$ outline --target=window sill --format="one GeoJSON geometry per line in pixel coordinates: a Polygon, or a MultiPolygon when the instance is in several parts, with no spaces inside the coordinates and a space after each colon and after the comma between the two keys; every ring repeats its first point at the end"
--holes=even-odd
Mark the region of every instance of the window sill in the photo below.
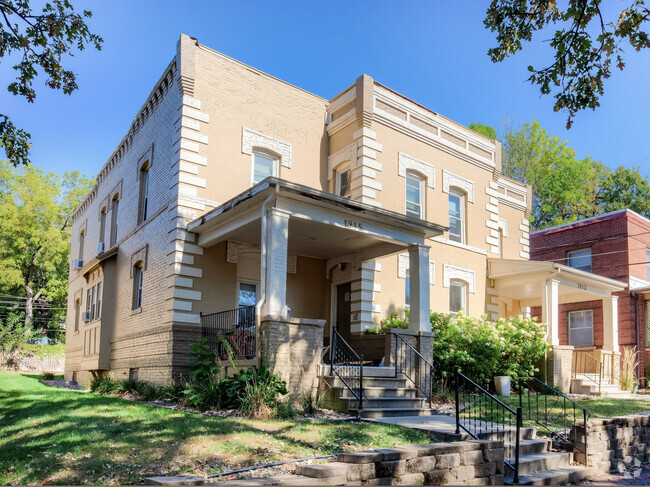
{"type": "Polygon", "coordinates": [[[133,309],[131,312],[131,316],[138,314],[140,314],[142,311],[142,307],[138,307],[140,308],[133,309]]]}
{"type": "Polygon", "coordinates": [[[466,250],[478,253],[483,255],[487,255],[487,251],[483,249],[471,246],[441,237],[431,237],[430,240],[441,243],[449,245],[466,250]]]}

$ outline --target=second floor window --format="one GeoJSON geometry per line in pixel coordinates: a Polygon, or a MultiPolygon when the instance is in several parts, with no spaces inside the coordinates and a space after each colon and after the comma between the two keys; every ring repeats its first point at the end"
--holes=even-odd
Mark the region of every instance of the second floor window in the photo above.
{"type": "Polygon", "coordinates": [[[417,218],[424,219],[424,180],[417,175],[409,172],[406,176],[406,215],[417,218]]]}
{"type": "Polygon", "coordinates": [[[350,168],[345,170],[337,171],[337,176],[336,180],[337,184],[336,193],[340,196],[349,197],[350,193],[350,168]]]}
{"type": "Polygon", "coordinates": [[[277,176],[277,159],[271,155],[266,153],[254,152],[253,155],[253,171],[252,184],[254,185],[262,181],[268,177],[273,177],[277,176]]]}
{"type": "Polygon", "coordinates": [[[86,312],[88,313],[88,321],[92,321],[100,319],[101,313],[101,306],[102,284],[100,283],[87,290],[86,312]]]}
{"type": "Polygon", "coordinates": [[[467,285],[465,282],[458,280],[451,280],[449,288],[450,292],[449,311],[454,314],[458,312],[462,309],[466,315],[467,311],[467,285]]]}
{"type": "Polygon", "coordinates": [[[140,203],[138,223],[141,223],[147,220],[149,207],[149,200],[148,196],[149,184],[149,169],[148,165],[144,165],[140,171],[140,203]]]}
{"type": "Polygon", "coordinates": [[[82,231],[79,236],[79,244],[78,259],[82,261],[83,261],[84,248],[85,242],[85,231],[82,231]]]}
{"type": "Polygon", "coordinates": [[[466,243],[465,226],[465,194],[453,189],[451,189],[449,193],[449,239],[461,243],[466,243]]]}
{"type": "Polygon", "coordinates": [[[100,230],[99,243],[104,243],[105,241],[106,219],[106,214],[107,210],[104,206],[101,211],[100,216],[100,230]]]}
{"type": "Polygon", "coordinates": [[[117,244],[118,228],[118,220],[119,202],[119,198],[116,194],[112,201],[111,216],[111,223],[110,246],[112,247],[117,244]]]}
{"type": "Polygon", "coordinates": [[[143,273],[143,267],[142,262],[140,262],[134,265],[133,272],[134,287],[133,292],[133,302],[132,309],[135,310],[141,308],[142,304],[142,295],[143,273]]]}
{"type": "Polygon", "coordinates": [[[592,272],[592,255],[591,248],[586,248],[582,249],[574,250],[566,252],[566,261],[568,266],[584,271],[588,272],[592,272]]]}

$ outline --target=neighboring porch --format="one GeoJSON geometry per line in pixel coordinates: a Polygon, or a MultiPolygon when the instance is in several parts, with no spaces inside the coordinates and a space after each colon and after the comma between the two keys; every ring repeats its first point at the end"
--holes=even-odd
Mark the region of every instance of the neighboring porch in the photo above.
{"type": "Polygon", "coordinates": [[[358,341],[366,329],[375,325],[372,315],[375,267],[373,259],[400,252],[408,251],[411,271],[411,316],[409,334],[415,338],[412,345],[430,350],[432,345],[429,316],[429,247],[424,243],[431,237],[442,234],[446,228],[441,226],[321,191],[273,178],[269,178],[191,223],[187,229],[198,235],[198,244],[205,252],[194,264],[202,267],[202,322],[204,329],[220,330],[232,344],[237,358],[250,363],[271,365],[292,387],[309,388],[316,386],[318,368],[324,362],[322,349],[330,343],[336,329],[342,343],[358,341]]]}
{"type": "Polygon", "coordinates": [[[614,294],[626,288],[626,284],[621,282],[552,262],[488,259],[488,279],[492,279],[493,299],[498,307],[499,316],[510,316],[520,314],[538,317],[539,321],[548,325],[547,340],[552,346],[552,351],[546,360],[546,365],[542,371],[542,381],[555,384],[563,390],[579,393],[603,392],[617,387],[620,374],[620,356],[618,338],[618,297],[614,294]]]}

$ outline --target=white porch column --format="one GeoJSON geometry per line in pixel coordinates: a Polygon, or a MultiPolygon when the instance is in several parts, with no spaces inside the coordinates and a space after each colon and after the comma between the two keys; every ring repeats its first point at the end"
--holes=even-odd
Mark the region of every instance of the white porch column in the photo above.
{"type": "Polygon", "coordinates": [[[608,298],[603,298],[603,315],[604,337],[603,349],[608,350],[619,352],[618,334],[618,296],[612,295],[608,298]]]}
{"type": "Polygon", "coordinates": [[[554,279],[546,279],[542,295],[542,322],[548,324],[548,335],[551,345],[559,345],[559,281],[554,279]]]}
{"type": "Polygon", "coordinates": [[[266,239],[266,256],[265,290],[266,298],[261,309],[261,314],[265,315],[287,317],[286,294],[287,266],[288,230],[290,213],[276,208],[270,208],[266,215],[266,233],[261,237],[266,239]]]}
{"type": "Polygon", "coordinates": [[[429,268],[429,246],[417,244],[409,247],[410,298],[410,313],[409,330],[421,332],[431,332],[430,313],[430,291],[429,268]]]}

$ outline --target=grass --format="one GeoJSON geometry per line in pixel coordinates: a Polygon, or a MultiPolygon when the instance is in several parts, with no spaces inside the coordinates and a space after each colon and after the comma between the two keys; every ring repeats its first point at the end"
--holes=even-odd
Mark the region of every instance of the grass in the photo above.
{"type": "Polygon", "coordinates": [[[392,425],[304,420],[269,421],[210,417],[134,403],[113,397],[49,387],[40,383],[38,375],[0,372],[0,484],[126,484],[139,483],[143,476],[216,473],[238,467],[308,456],[432,441],[429,434],[392,425]]]}

